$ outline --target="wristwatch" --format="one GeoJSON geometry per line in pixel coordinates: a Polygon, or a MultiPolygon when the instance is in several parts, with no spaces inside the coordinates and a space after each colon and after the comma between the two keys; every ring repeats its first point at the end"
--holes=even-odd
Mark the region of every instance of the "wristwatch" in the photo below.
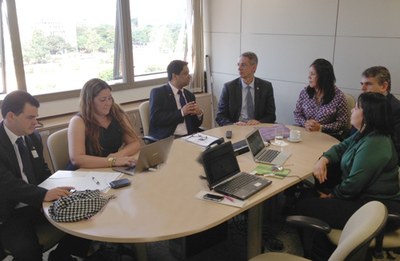
{"type": "Polygon", "coordinates": [[[115,166],[116,158],[117,157],[108,157],[108,160],[107,158],[110,167],[114,167],[115,166]]]}

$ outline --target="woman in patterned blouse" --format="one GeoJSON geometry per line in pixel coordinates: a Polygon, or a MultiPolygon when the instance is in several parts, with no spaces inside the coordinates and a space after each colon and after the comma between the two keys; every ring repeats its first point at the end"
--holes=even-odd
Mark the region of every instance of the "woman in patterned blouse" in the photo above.
{"type": "Polygon", "coordinates": [[[296,106],[294,113],[295,123],[309,131],[321,131],[331,135],[341,140],[346,136],[348,131],[349,117],[347,110],[347,105],[344,93],[338,88],[335,85],[336,80],[332,64],[328,61],[324,59],[317,59],[310,65],[309,72],[309,85],[301,91],[296,106]]]}

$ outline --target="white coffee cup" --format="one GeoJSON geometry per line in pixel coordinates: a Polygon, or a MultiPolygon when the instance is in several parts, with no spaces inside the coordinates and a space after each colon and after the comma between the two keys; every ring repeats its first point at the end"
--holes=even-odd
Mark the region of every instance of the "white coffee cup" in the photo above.
{"type": "Polygon", "coordinates": [[[290,134],[289,139],[293,141],[296,141],[301,140],[301,134],[300,130],[290,130],[290,134]]]}

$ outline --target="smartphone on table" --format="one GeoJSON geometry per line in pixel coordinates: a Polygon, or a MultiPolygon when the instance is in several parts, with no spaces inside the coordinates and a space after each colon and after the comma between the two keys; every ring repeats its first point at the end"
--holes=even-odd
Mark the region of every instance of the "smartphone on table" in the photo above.
{"type": "Polygon", "coordinates": [[[218,195],[208,193],[204,195],[203,198],[205,199],[214,201],[219,202],[223,200],[224,198],[224,196],[218,195]]]}

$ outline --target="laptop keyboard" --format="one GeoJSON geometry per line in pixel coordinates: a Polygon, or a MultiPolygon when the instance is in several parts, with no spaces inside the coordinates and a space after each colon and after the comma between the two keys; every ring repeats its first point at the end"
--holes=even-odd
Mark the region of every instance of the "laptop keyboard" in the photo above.
{"type": "Polygon", "coordinates": [[[219,189],[231,194],[235,193],[237,191],[242,188],[246,185],[253,182],[260,178],[250,174],[242,173],[233,179],[228,182],[222,184],[218,186],[219,189]]]}
{"type": "Polygon", "coordinates": [[[271,162],[279,155],[280,151],[269,149],[267,150],[261,155],[260,154],[259,160],[260,160],[264,162],[271,162]]]}

